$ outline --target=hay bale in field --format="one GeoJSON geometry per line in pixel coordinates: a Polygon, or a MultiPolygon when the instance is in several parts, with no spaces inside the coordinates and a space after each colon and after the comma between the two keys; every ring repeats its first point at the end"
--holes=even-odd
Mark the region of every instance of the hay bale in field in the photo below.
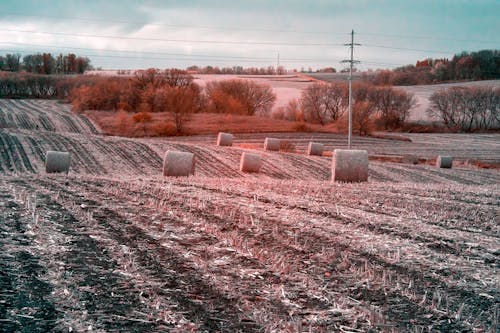
{"type": "Polygon", "coordinates": [[[240,171],[245,172],[259,172],[261,165],[261,156],[258,154],[243,152],[241,156],[240,163],[240,171]]]}
{"type": "Polygon", "coordinates": [[[177,151],[167,151],[164,158],[163,163],[163,176],[188,176],[192,174],[194,175],[195,169],[195,158],[193,153],[177,151]]]}
{"type": "Polygon", "coordinates": [[[443,156],[439,155],[436,160],[436,167],[441,168],[452,168],[453,161],[453,157],[449,156],[443,156]]]}
{"type": "Polygon", "coordinates": [[[68,173],[70,165],[70,152],[52,151],[47,151],[46,154],[45,165],[46,173],[68,173]]]}
{"type": "Polygon", "coordinates": [[[309,142],[307,150],[307,155],[313,155],[322,156],[324,148],[323,144],[319,143],[311,142],[309,142]]]}
{"type": "Polygon", "coordinates": [[[332,158],[332,181],[357,182],[363,182],[368,180],[368,154],[366,150],[351,150],[335,149],[332,158]]]}
{"type": "Polygon", "coordinates": [[[280,150],[280,146],[281,140],[276,138],[266,138],[264,144],[264,150],[271,151],[278,151],[280,150]]]}
{"type": "Polygon", "coordinates": [[[232,146],[233,142],[233,135],[228,133],[219,132],[218,134],[217,141],[217,146],[232,146]]]}
{"type": "Polygon", "coordinates": [[[410,154],[406,154],[402,156],[402,162],[408,164],[418,164],[419,160],[417,156],[410,154]]]}

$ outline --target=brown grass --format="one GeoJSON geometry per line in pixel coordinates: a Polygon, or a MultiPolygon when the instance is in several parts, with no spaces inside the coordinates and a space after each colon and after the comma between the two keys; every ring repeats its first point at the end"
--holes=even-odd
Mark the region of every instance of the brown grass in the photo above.
{"type": "MultiPolygon", "coordinates": [[[[240,133],[277,132],[308,132],[310,131],[319,132],[339,133],[339,129],[333,124],[323,126],[316,124],[308,124],[292,121],[273,119],[265,117],[240,115],[205,113],[190,114],[190,119],[186,121],[182,135],[215,134],[219,132],[240,133]]],[[[99,125],[105,134],[109,135],[130,137],[157,136],[171,136],[176,135],[175,129],[173,123],[173,116],[166,112],[152,113],[152,120],[144,124],[139,124],[133,120],[134,113],[107,111],[86,111],[86,115],[99,125]],[[146,136],[145,134],[144,127],[146,127],[146,136]]]]}

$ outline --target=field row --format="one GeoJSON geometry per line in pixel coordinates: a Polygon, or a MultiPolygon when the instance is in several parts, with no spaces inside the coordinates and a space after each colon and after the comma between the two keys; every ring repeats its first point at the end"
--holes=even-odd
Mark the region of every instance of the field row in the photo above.
{"type": "Polygon", "coordinates": [[[71,106],[67,104],[62,104],[56,101],[48,100],[22,100],[0,99],[0,128],[7,128],[54,132],[64,132],[79,133],[98,134],[99,132],[95,125],[85,116],[73,113],[70,109],[71,106]]]}
{"type": "MultiPolygon", "coordinates": [[[[160,175],[163,156],[167,150],[176,150],[192,152],[196,160],[196,175],[206,177],[246,178],[265,177],[277,179],[318,180],[329,180],[331,176],[331,158],[310,156],[292,153],[272,153],[259,150],[236,147],[218,147],[214,145],[197,145],[159,140],[134,140],[108,137],[15,130],[0,130],[1,157],[0,162],[0,173],[44,173],[45,153],[49,150],[67,151],[71,153],[71,165],[70,172],[74,174],[104,175],[141,176],[160,175]],[[243,151],[259,152],[262,156],[263,163],[260,174],[246,174],[239,171],[239,160],[243,151]]],[[[468,168],[439,169],[429,165],[414,165],[398,163],[384,163],[371,161],[369,171],[369,180],[377,182],[455,183],[472,185],[498,183],[500,176],[496,170],[473,169],[468,168]]]]}
{"type": "Polygon", "coordinates": [[[46,297],[57,311],[67,317],[53,319],[60,325],[79,322],[108,331],[117,330],[131,318],[151,331],[189,327],[227,332],[298,331],[328,332],[341,330],[410,331],[418,332],[422,329],[445,331],[491,330],[495,324],[498,303],[499,231],[496,221],[500,194],[495,186],[418,186],[410,184],[354,184],[347,186],[326,183],[271,180],[206,179],[119,181],[104,178],[27,176],[14,178],[3,177],[3,190],[17,208],[5,208],[6,214],[21,214],[18,225],[29,224],[26,242],[44,248],[37,260],[43,279],[53,290],[53,298],[46,297]],[[457,217],[452,207],[470,220],[466,225],[453,225],[457,217]],[[45,276],[43,269],[54,272],[50,265],[58,265],[61,276],[45,276]]]}

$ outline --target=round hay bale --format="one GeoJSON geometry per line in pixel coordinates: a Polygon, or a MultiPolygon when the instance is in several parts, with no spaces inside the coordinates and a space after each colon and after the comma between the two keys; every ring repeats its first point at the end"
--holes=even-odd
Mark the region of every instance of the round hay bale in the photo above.
{"type": "Polygon", "coordinates": [[[307,155],[313,155],[322,156],[324,148],[323,144],[319,143],[311,142],[309,142],[307,150],[307,155]]]}
{"type": "Polygon", "coordinates": [[[332,158],[332,181],[357,182],[363,182],[368,180],[368,154],[366,150],[353,150],[335,149],[332,158]]]}
{"type": "Polygon", "coordinates": [[[258,172],[260,171],[261,163],[261,156],[258,154],[243,152],[241,156],[240,163],[240,171],[245,172],[258,172]]]}
{"type": "Polygon", "coordinates": [[[280,146],[281,140],[276,138],[266,138],[264,144],[264,150],[271,151],[278,151],[280,150],[280,146]]]}
{"type": "Polygon", "coordinates": [[[52,151],[47,151],[46,154],[45,165],[46,173],[68,173],[70,165],[70,152],[52,151]]]}
{"type": "Polygon", "coordinates": [[[452,168],[453,161],[453,157],[449,156],[443,156],[439,155],[436,160],[436,167],[441,168],[452,168]]]}
{"type": "Polygon", "coordinates": [[[193,153],[177,151],[167,151],[164,158],[163,163],[163,176],[185,176],[194,175],[195,169],[195,158],[193,153]]]}
{"type": "Polygon", "coordinates": [[[229,133],[218,132],[217,142],[217,146],[232,146],[233,142],[233,135],[229,133]]]}
{"type": "Polygon", "coordinates": [[[406,154],[402,156],[402,162],[408,164],[418,164],[419,160],[417,156],[410,154],[406,154]]]}

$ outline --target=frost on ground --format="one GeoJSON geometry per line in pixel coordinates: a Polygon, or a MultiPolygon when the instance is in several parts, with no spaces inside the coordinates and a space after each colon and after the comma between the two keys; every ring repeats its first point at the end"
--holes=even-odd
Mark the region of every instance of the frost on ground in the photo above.
{"type": "MultiPolygon", "coordinates": [[[[341,142],[340,136],[322,134],[279,134],[279,138],[293,141],[299,153],[265,152],[258,146],[268,134],[236,135],[234,147],[217,147],[213,136],[171,140],[144,139],[138,140],[104,137],[84,131],[67,132],[62,122],[53,131],[14,127],[0,128],[0,331],[179,332],[456,332],[498,332],[500,293],[499,269],[500,265],[500,171],[460,166],[442,170],[429,165],[370,161],[369,182],[360,184],[331,183],[330,158],[302,155],[312,135],[329,150],[341,142]],[[196,156],[196,176],[187,178],[161,178],[161,157],[167,149],[191,152],[196,156]],[[43,170],[45,150],[70,151],[72,162],[69,175],[46,175],[43,170]],[[239,172],[239,160],[243,151],[258,152],[263,160],[259,175],[239,172]]],[[[371,154],[410,153],[429,158],[444,147],[455,148],[460,160],[468,156],[498,162],[498,135],[413,135],[411,142],[355,137],[355,144],[371,154]]]]}

